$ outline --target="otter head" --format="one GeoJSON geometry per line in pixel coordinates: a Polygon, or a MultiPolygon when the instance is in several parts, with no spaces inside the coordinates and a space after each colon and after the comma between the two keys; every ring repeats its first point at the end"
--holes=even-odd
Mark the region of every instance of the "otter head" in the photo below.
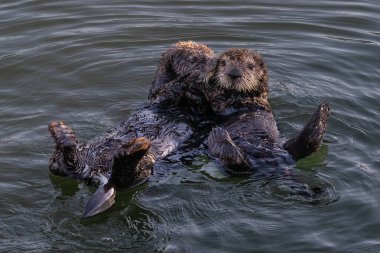
{"type": "Polygon", "coordinates": [[[192,87],[197,89],[203,87],[204,85],[212,75],[216,65],[216,59],[212,50],[205,45],[190,41],[180,42],[175,44],[162,55],[148,97],[151,102],[156,104],[164,101],[168,101],[171,103],[177,103],[183,99],[183,91],[192,87]]]}
{"type": "Polygon", "coordinates": [[[256,52],[246,49],[232,48],[222,53],[218,58],[214,72],[208,84],[204,94],[212,110],[217,114],[228,114],[242,108],[253,107],[259,107],[271,112],[269,104],[268,97],[269,90],[268,81],[267,68],[261,56],[256,52]]]}
{"type": "Polygon", "coordinates": [[[236,48],[232,48],[221,54],[217,61],[217,65],[212,79],[215,85],[223,89],[243,93],[255,93],[260,96],[268,93],[268,79],[266,66],[260,54],[254,51],[251,51],[247,49],[236,48]]]}
{"type": "Polygon", "coordinates": [[[166,70],[172,73],[173,77],[186,77],[186,80],[190,82],[207,82],[208,78],[212,75],[216,64],[216,60],[213,52],[210,48],[205,45],[196,43],[191,41],[177,42],[166,54],[169,63],[166,67],[166,70]]]}

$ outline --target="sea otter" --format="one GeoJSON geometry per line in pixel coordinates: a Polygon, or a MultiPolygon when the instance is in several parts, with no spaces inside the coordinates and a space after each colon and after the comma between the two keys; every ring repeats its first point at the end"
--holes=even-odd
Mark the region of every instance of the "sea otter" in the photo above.
{"type": "Polygon", "coordinates": [[[213,73],[216,62],[214,57],[214,53],[212,49],[205,45],[191,41],[180,41],[166,51],[161,57],[148,97],[149,101],[154,104],[160,104],[167,100],[167,103],[171,105],[176,105],[186,94],[192,86],[204,86],[213,73]],[[178,78],[182,78],[181,82],[177,82],[178,78]]]}
{"type": "Polygon", "coordinates": [[[157,105],[161,107],[169,107],[177,106],[181,108],[186,118],[197,125],[200,122],[205,122],[212,119],[212,109],[206,101],[203,91],[215,70],[217,57],[214,54],[213,50],[204,44],[196,43],[192,41],[182,41],[177,43],[163,54],[156,72],[150,91],[148,98],[151,104],[157,105]]]}
{"type": "Polygon", "coordinates": [[[192,115],[189,111],[191,107],[177,106],[187,97],[186,93],[188,89],[180,88],[189,84],[205,85],[203,83],[211,70],[208,65],[212,59],[212,51],[206,46],[190,42],[180,42],[171,47],[162,57],[154,79],[150,95],[151,104],[138,110],[118,126],[86,144],[79,144],[72,129],[60,121],[51,122],[48,129],[55,140],[56,146],[55,151],[50,159],[49,168],[52,174],[78,178],[99,188],[86,205],[83,216],[85,218],[95,215],[109,208],[114,203],[116,188],[129,188],[144,181],[152,172],[152,168],[155,161],[166,156],[175,150],[190,138],[194,130],[194,124],[189,124],[187,115],[192,115]],[[174,106],[165,106],[167,98],[175,98],[174,106]],[[176,93],[175,97],[171,93],[172,91],[176,93]]]}
{"type": "Polygon", "coordinates": [[[271,165],[280,165],[285,166],[294,164],[296,160],[300,159],[309,155],[317,149],[325,132],[330,110],[329,104],[321,104],[306,125],[298,135],[286,141],[284,145],[280,142],[278,129],[268,101],[269,90],[267,68],[260,54],[246,49],[233,48],[226,51],[219,57],[215,71],[208,87],[204,92],[207,99],[216,114],[220,115],[221,123],[212,130],[208,138],[208,146],[210,154],[220,159],[223,164],[231,174],[238,175],[255,172],[271,165]]]}

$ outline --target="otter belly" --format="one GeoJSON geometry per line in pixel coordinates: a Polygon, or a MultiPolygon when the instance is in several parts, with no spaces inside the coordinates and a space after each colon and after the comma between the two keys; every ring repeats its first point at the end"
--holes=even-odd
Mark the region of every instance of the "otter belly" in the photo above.
{"type": "Polygon", "coordinates": [[[251,111],[239,112],[231,115],[221,124],[210,133],[208,140],[208,144],[210,153],[220,159],[224,165],[231,174],[242,174],[260,172],[260,173],[287,167],[295,163],[291,156],[282,147],[279,141],[279,135],[273,115],[267,111],[259,109],[255,109],[251,111]]]}
{"type": "Polygon", "coordinates": [[[185,121],[182,117],[180,111],[175,109],[169,110],[162,110],[153,106],[146,106],[133,114],[125,121],[115,128],[111,129],[86,145],[79,147],[82,159],[81,165],[77,172],[83,180],[96,185],[105,181],[110,177],[115,155],[119,152],[120,148],[126,143],[131,140],[144,137],[151,142],[151,146],[146,156],[143,156],[141,161],[135,165],[139,170],[143,170],[142,166],[146,167],[150,171],[151,164],[157,159],[163,158],[179,148],[185,141],[189,139],[193,132],[191,127],[185,121]]]}
{"type": "Polygon", "coordinates": [[[99,188],[88,202],[82,215],[86,218],[95,215],[109,208],[113,204],[115,199],[116,189],[133,187],[142,182],[151,174],[155,161],[168,155],[179,148],[187,140],[191,137],[193,131],[190,125],[186,123],[179,108],[169,109],[164,110],[153,106],[147,106],[138,110],[122,123],[86,144],[78,144],[73,131],[62,122],[52,122],[48,127],[56,143],[56,149],[51,159],[49,167],[53,174],[76,177],[99,188]]]}

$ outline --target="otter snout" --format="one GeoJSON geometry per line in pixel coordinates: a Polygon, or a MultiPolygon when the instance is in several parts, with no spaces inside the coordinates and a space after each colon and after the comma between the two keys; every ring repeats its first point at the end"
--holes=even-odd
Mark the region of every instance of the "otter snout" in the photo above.
{"type": "Polygon", "coordinates": [[[241,77],[241,72],[236,68],[235,68],[231,69],[231,70],[227,72],[227,75],[233,80],[237,79],[237,78],[241,77]]]}

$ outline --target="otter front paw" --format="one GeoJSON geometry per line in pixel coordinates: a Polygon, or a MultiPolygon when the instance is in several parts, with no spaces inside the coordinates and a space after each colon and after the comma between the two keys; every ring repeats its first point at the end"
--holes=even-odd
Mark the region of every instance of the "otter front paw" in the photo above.
{"type": "Polygon", "coordinates": [[[203,99],[201,95],[190,91],[186,91],[188,92],[185,92],[185,98],[194,104],[199,105],[201,105],[203,101],[203,99]]]}
{"type": "Polygon", "coordinates": [[[208,145],[210,154],[219,158],[226,167],[231,170],[230,172],[234,174],[235,173],[243,172],[252,171],[253,167],[243,150],[240,149],[233,141],[227,131],[219,127],[213,129],[210,134],[208,138],[208,145]]]}

